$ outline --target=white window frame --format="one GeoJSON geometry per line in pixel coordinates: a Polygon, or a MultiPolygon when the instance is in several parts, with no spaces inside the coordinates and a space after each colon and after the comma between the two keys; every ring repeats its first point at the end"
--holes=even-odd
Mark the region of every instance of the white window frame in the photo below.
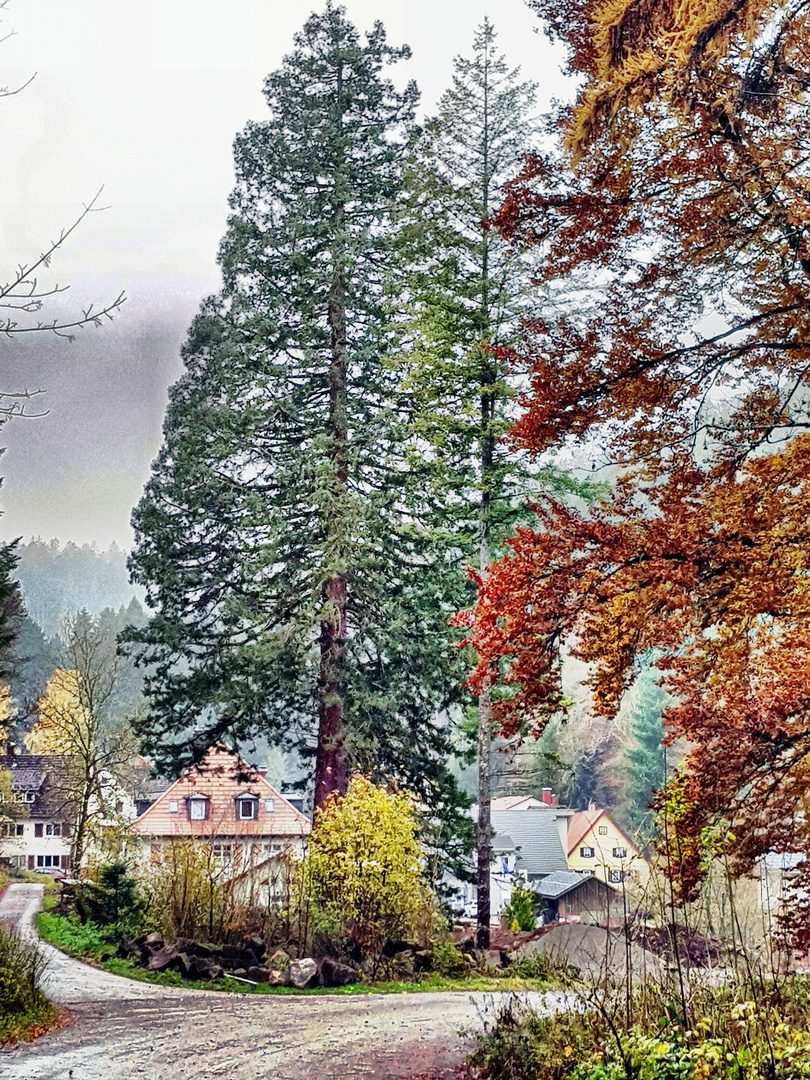
{"type": "Polygon", "coordinates": [[[61,829],[61,823],[46,823],[45,828],[45,836],[57,837],[61,837],[62,834],[61,829]]]}
{"type": "Polygon", "coordinates": [[[265,813],[271,813],[275,812],[276,807],[274,798],[267,798],[264,800],[265,806],[265,813]]]}
{"type": "Polygon", "coordinates": [[[208,798],[204,796],[193,796],[188,798],[189,814],[189,820],[194,821],[205,821],[208,817],[208,798]]]}
{"type": "Polygon", "coordinates": [[[605,836],[608,834],[608,829],[606,825],[598,825],[598,834],[605,836]]]}
{"type": "Polygon", "coordinates": [[[168,804],[168,813],[178,813],[178,802],[175,800],[170,800],[168,804]]]}
{"type": "Polygon", "coordinates": [[[241,821],[255,821],[258,817],[258,800],[256,797],[244,796],[239,796],[236,801],[237,803],[237,818],[241,821]],[[249,813],[245,815],[244,810],[249,807],[249,813]]]}
{"type": "Polygon", "coordinates": [[[623,859],[627,858],[627,849],[623,847],[613,847],[613,858],[623,859]]]}
{"type": "Polygon", "coordinates": [[[588,846],[584,846],[580,848],[580,857],[589,859],[595,857],[595,851],[593,847],[588,846]]]}
{"type": "Polygon", "coordinates": [[[624,879],[624,871],[612,869],[609,874],[609,882],[615,884],[622,883],[624,879]]]}

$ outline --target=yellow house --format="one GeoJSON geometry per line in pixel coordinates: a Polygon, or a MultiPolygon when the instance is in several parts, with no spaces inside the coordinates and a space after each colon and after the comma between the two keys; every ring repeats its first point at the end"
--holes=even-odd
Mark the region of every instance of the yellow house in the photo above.
{"type": "Polygon", "coordinates": [[[609,818],[603,809],[590,809],[576,813],[569,819],[567,837],[567,851],[568,869],[579,872],[590,872],[601,881],[615,886],[624,882],[639,887],[646,886],[650,873],[650,864],[616,824],[609,818]]]}

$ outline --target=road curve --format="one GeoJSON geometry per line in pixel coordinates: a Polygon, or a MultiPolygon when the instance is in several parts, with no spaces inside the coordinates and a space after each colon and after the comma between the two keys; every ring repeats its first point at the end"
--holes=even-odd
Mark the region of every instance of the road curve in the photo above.
{"type": "MultiPolygon", "coordinates": [[[[49,945],[39,944],[49,964],[42,985],[51,1000],[65,1008],[67,1024],[33,1042],[0,1050],[1,1080],[307,1080],[340,1080],[365,1077],[388,1080],[451,1067],[463,1060],[472,1042],[471,1035],[459,1036],[460,1029],[471,1033],[495,1015],[496,996],[458,993],[332,996],[252,996],[162,987],[120,978],[71,959],[49,945]]],[[[34,937],[33,918],[42,901],[42,886],[15,884],[0,901],[0,923],[17,926],[22,936],[34,937]]],[[[548,1000],[547,1006],[558,1009],[561,1003],[548,1000]]],[[[540,995],[530,995],[538,1005],[540,995]]]]}

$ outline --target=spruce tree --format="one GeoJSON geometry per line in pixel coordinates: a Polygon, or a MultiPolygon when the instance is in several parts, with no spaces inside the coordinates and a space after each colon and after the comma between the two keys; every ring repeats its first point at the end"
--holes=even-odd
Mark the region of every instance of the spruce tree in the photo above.
{"type": "Polygon", "coordinates": [[[228,230],[219,251],[224,286],[195,319],[183,355],[187,371],[171,391],[163,446],[134,519],[137,541],[130,565],[156,615],[131,637],[149,669],[145,683],[150,706],[142,726],[147,748],[168,768],[190,761],[218,738],[238,741],[259,733],[315,752],[315,802],[346,788],[351,766],[416,787],[441,816],[457,813],[458,795],[444,765],[448,735],[441,715],[460,694],[461,658],[448,639],[448,581],[454,569],[413,506],[402,449],[407,405],[391,353],[397,337],[391,302],[409,231],[393,220],[411,139],[417,91],[412,84],[399,94],[381,70],[409,53],[389,47],[379,22],[363,42],[341,8],[332,5],[307,20],[283,66],[264,84],[269,118],[250,123],[234,144],[237,178],[228,230]]]}
{"type": "MultiPolygon", "coordinates": [[[[515,498],[527,491],[527,475],[502,438],[515,418],[511,406],[514,392],[497,349],[513,340],[530,280],[530,267],[489,227],[489,218],[501,204],[504,185],[519,173],[522,157],[531,147],[535,84],[523,81],[496,51],[494,27],[486,19],[475,35],[472,58],[456,57],[452,87],[441,97],[438,115],[428,123],[410,174],[410,218],[420,227],[430,255],[409,276],[413,316],[410,324],[408,384],[413,396],[414,417],[411,432],[415,453],[432,461],[432,489],[445,531],[460,559],[485,572],[495,543],[515,521],[515,498]]],[[[489,865],[491,860],[490,777],[492,713],[489,687],[485,687],[477,701],[478,807],[477,848],[478,946],[488,946],[490,910],[489,865]]]]}
{"type": "Polygon", "coordinates": [[[624,794],[626,803],[625,816],[631,828],[640,832],[644,841],[649,838],[653,822],[653,815],[650,805],[657,791],[663,787],[667,779],[667,755],[664,743],[665,731],[662,716],[671,698],[659,684],[662,673],[653,664],[654,656],[646,656],[633,687],[633,700],[631,718],[631,732],[633,744],[627,752],[627,781],[624,794]]]}

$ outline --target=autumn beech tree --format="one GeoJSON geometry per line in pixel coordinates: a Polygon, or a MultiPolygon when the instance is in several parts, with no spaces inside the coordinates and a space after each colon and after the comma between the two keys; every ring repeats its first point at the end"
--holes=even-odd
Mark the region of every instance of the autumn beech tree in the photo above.
{"type": "MultiPolygon", "coordinates": [[[[552,32],[569,46],[570,70],[582,80],[578,101],[559,116],[562,135],[555,150],[531,159],[510,190],[497,222],[509,240],[543,253],[542,284],[575,283],[589,303],[554,323],[532,319],[512,359],[529,367],[532,388],[515,432],[518,445],[538,455],[561,439],[582,440],[623,469],[614,498],[588,514],[550,498],[537,501],[537,524],[518,530],[504,559],[483,579],[470,637],[482,658],[472,683],[498,678],[496,709],[505,731],[528,721],[539,732],[561,706],[560,659],[567,646],[593,664],[592,689],[597,710],[611,717],[647,650],[656,650],[662,683],[673,698],[664,715],[671,739],[684,735],[693,747],[674,789],[681,893],[687,899],[698,886],[707,836],[727,854],[734,872],[743,872],[766,850],[810,851],[805,801],[810,743],[807,468],[810,353],[810,173],[808,112],[810,9],[806,3],[561,3],[537,0],[532,5],[552,32]]],[[[810,921],[800,893],[792,912],[807,943],[810,921]]]]}

